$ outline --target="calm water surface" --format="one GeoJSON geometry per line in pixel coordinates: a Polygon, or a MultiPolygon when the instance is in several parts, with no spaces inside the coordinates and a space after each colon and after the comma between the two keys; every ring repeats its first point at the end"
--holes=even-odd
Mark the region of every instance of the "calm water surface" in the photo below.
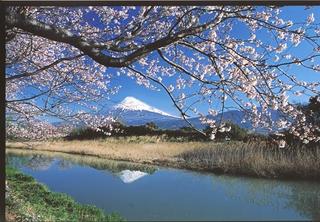
{"type": "Polygon", "coordinates": [[[69,194],[77,201],[84,204],[91,204],[103,209],[107,212],[117,212],[128,220],[291,220],[320,219],[320,183],[303,181],[284,181],[230,176],[199,173],[185,170],[147,166],[115,161],[108,161],[96,158],[28,151],[7,151],[6,160],[7,164],[17,167],[27,174],[31,175],[38,181],[45,184],[53,191],[69,194]]]}

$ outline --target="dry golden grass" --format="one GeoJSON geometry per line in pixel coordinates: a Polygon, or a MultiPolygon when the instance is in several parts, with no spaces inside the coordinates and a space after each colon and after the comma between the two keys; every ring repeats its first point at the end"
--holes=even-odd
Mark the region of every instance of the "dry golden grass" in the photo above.
{"type": "Polygon", "coordinates": [[[201,168],[207,170],[212,170],[227,173],[252,175],[253,176],[269,177],[306,178],[320,180],[320,147],[307,148],[297,147],[293,147],[285,149],[280,149],[276,147],[270,147],[270,145],[265,142],[246,143],[238,142],[236,143],[230,143],[223,146],[210,147],[184,152],[179,156],[186,161],[185,164],[194,168],[201,168]]]}
{"type": "Polygon", "coordinates": [[[6,147],[11,148],[29,149],[43,151],[54,151],[72,154],[90,155],[113,160],[122,160],[134,162],[176,167],[217,172],[236,174],[242,174],[263,177],[286,177],[320,179],[320,148],[310,149],[282,149],[272,148],[264,142],[245,143],[241,142],[227,142],[223,143],[209,142],[157,142],[152,139],[140,138],[130,138],[114,139],[111,138],[103,140],[73,141],[37,142],[33,142],[28,144],[7,142],[6,147]]]}
{"type": "Polygon", "coordinates": [[[54,151],[75,154],[79,154],[96,156],[108,159],[121,160],[126,160],[136,162],[152,163],[157,160],[164,161],[175,161],[180,154],[195,149],[199,149],[210,144],[209,143],[199,142],[184,142],[176,143],[170,142],[148,143],[141,143],[127,142],[116,140],[89,140],[85,141],[66,141],[44,142],[29,142],[28,144],[19,142],[6,142],[6,148],[17,148],[37,150],[48,151],[54,151]]]}

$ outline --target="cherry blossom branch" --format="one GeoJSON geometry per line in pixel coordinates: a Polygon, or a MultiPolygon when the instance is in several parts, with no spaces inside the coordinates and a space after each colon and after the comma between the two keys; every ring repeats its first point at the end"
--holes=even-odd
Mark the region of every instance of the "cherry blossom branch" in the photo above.
{"type": "Polygon", "coordinates": [[[152,77],[148,76],[137,70],[129,66],[127,68],[132,71],[142,76],[147,79],[149,79],[158,84],[164,89],[169,96],[174,105],[181,114],[182,117],[187,124],[192,128],[201,134],[205,136],[207,135],[202,131],[198,129],[194,126],[193,125],[186,117],[187,116],[186,114],[178,105],[172,94],[171,94],[169,90],[163,83],[152,77]]]}
{"type": "Polygon", "coordinates": [[[5,77],[6,81],[9,81],[21,78],[28,77],[38,74],[45,70],[50,68],[64,61],[70,61],[81,57],[85,54],[79,54],[79,55],[71,57],[69,57],[61,58],[52,63],[41,68],[33,72],[28,72],[21,74],[5,77]]]}
{"type": "Polygon", "coordinates": [[[33,34],[55,41],[66,43],[75,47],[79,49],[84,53],[99,63],[108,67],[124,67],[130,64],[148,53],[157,49],[171,44],[172,43],[191,35],[201,32],[211,26],[211,28],[216,21],[216,18],[207,23],[181,31],[177,33],[173,36],[167,36],[149,44],[143,46],[134,52],[124,57],[120,58],[114,58],[106,55],[100,52],[99,47],[101,47],[101,43],[93,42],[89,42],[79,36],[77,36],[70,32],[64,29],[54,27],[53,25],[48,25],[32,19],[30,19],[18,14],[14,14],[16,15],[11,15],[6,18],[6,25],[9,27],[16,27],[29,32],[33,34]]]}

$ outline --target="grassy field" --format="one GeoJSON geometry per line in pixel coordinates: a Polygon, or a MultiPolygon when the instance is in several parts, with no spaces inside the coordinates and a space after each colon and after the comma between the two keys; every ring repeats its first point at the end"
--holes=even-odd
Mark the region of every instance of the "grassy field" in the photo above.
{"type": "Polygon", "coordinates": [[[204,142],[156,142],[156,137],[149,138],[145,136],[140,137],[132,137],[116,139],[112,138],[109,139],[93,140],[75,141],[77,140],[69,141],[41,142],[31,142],[28,144],[16,142],[17,143],[7,143],[6,148],[18,148],[38,150],[49,151],[55,151],[67,153],[88,155],[117,160],[123,160],[142,163],[152,163],[158,160],[161,161],[177,161],[177,156],[184,152],[203,147],[208,144],[204,142]]]}
{"type": "Polygon", "coordinates": [[[95,156],[101,158],[151,164],[196,170],[202,170],[220,173],[225,173],[246,175],[270,178],[297,178],[320,179],[320,148],[316,147],[313,149],[282,149],[272,148],[264,142],[256,142],[246,143],[238,141],[226,142],[162,142],[156,137],[125,137],[116,139],[110,138],[101,140],[71,141],[34,142],[29,144],[17,143],[6,143],[7,148],[13,148],[39,150],[46,151],[54,151],[72,154],[79,154],[89,156],[95,156]]]}
{"type": "Polygon", "coordinates": [[[25,175],[13,168],[6,167],[6,182],[8,186],[8,190],[6,193],[6,221],[48,221],[117,221],[124,221],[119,215],[115,214],[107,215],[101,210],[93,206],[85,205],[81,205],[75,202],[72,198],[65,194],[57,193],[49,191],[46,186],[38,183],[31,177],[25,175]]]}

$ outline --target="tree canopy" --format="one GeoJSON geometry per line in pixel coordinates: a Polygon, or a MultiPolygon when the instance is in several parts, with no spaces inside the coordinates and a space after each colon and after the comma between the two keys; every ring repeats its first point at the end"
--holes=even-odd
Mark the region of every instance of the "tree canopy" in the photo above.
{"type": "Polygon", "coordinates": [[[249,121],[256,127],[264,127],[270,129],[275,125],[280,129],[286,128],[294,132],[303,127],[308,128],[299,137],[305,141],[319,141],[319,128],[306,120],[305,113],[295,107],[289,100],[289,95],[319,95],[319,82],[309,82],[299,79],[288,67],[299,66],[299,70],[320,71],[319,59],[320,53],[320,27],[312,13],[307,16],[304,21],[287,20],[281,17],[281,8],[272,6],[169,6],[113,7],[108,6],[86,7],[72,7],[17,6],[5,8],[6,66],[6,115],[12,119],[7,124],[7,132],[33,138],[45,138],[69,131],[71,124],[60,128],[49,123],[46,118],[53,117],[69,122],[81,122],[97,129],[104,125],[112,125],[113,118],[102,112],[103,106],[99,101],[103,98],[110,98],[118,91],[119,86],[111,85],[114,75],[129,76],[135,79],[138,84],[153,90],[164,90],[184,120],[192,126],[188,119],[189,116],[200,116],[202,121],[210,125],[213,135],[219,131],[229,129],[220,121],[215,121],[209,117],[233,108],[242,110],[246,113],[244,121],[249,121]],[[282,116],[279,121],[273,122],[270,112],[276,109],[282,116]],[[198,111],[197,105],[207,103],[207,113],[198,111]],[[290,52],[290,48],[304,48],[304,53],[290,52]],[[244,31],[239,34],[232,31],[238,26],[244,31]],[[111,67],[119,70],[116,74],[108,71],[111,67]]]}

